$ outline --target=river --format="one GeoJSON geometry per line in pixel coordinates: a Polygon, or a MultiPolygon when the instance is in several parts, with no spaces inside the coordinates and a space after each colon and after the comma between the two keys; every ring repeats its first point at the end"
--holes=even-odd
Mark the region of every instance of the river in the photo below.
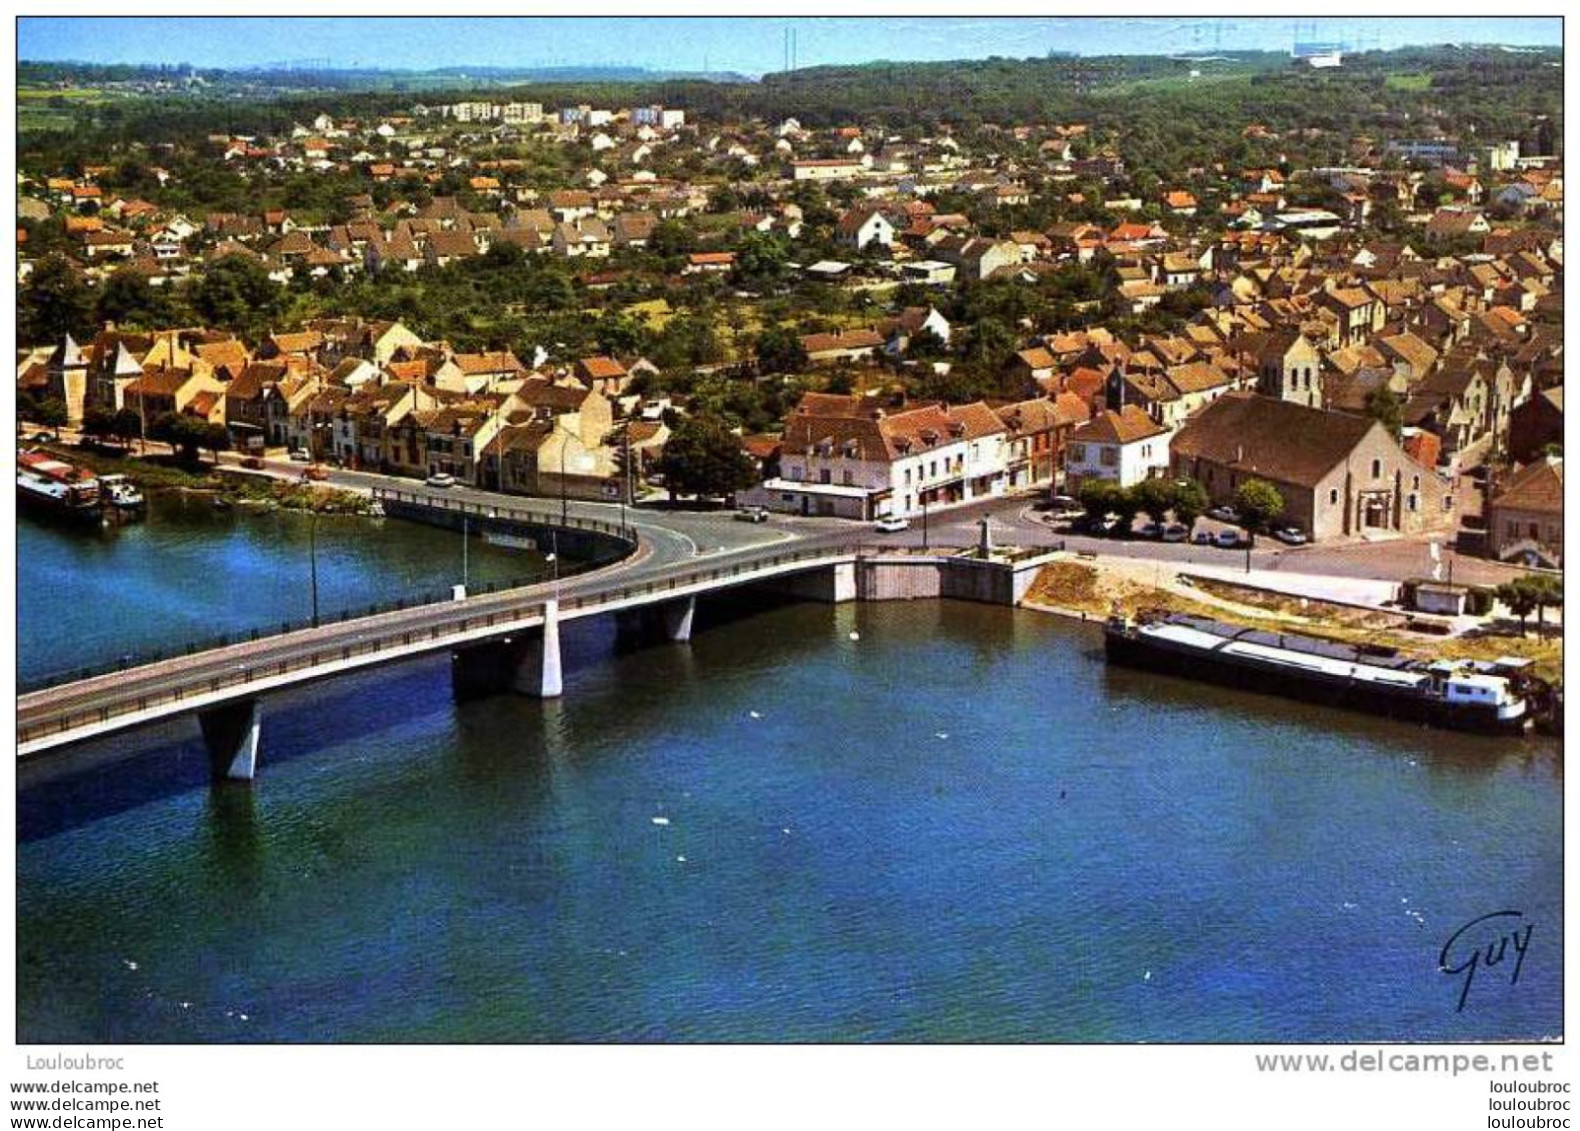
{"type": "MultiPolygon", "coordinates": [[[[22,771],[18,813],[18,1035],[21,1042],[496,1041],[1341,1041],[1534,1039],[1562,1035],[1562,762],[1557,742],[1456,735],[1105,667],[1094,628],[1030,611],[927,601],[843,606],[704,604],[690,645],[629,646],[600,621],[566,625],[567,695],[554,703],[510,696],[455,704],[443,658],[413,662],[269,698],[258,781],[214,787],[191,719],[102,742],[22,771]],[[1509,962],[1480,970],[1458,1012],[1463,977],[1438,970],[1441,947],[1462,923],[1504,909],[1532,928],[1516,985],[1509,962]]],[[[21,675],[87,663],[191,630],[303,616],[303,517],[214,511],[162,503],[145,526],[100,534],[20,524],[21,675]]],[[[455,535],[416,527],[319,520],[322,598],[352,606],[453,580],[460,555],[455,535]]],[[[497,548],[471,564],[507,577],[518,563],[497,548]]]]}

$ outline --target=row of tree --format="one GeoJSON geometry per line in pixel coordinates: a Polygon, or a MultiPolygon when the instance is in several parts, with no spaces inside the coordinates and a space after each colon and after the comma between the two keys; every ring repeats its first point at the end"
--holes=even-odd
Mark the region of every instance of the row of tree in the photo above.
{"type": "MultiPolygon", "coordinates": [[[[1126,488],[1111,480],[1090,479],[1080,488],[1079,501],[1088,516],[1096,521],[1113,516],[1119,520],[1118,530],[1128,531],[1138,515],[1145,514],[1160,524],[1172,519],[1190,529],[1207,510],[1210,500],[1206,489],[1195,479],[1150,478],[1126,488]]],[[[1264,531],[1284,512],[1285,501],[1277,488],[1263,480],[1252,478],[1240,484],[1233,501],[1241,524],[1253,534],[1264,531]]]]}

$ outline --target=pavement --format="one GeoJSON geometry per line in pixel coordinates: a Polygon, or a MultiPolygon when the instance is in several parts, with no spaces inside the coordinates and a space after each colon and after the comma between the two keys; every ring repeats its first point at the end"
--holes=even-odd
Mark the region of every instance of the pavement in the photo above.
{"type": "MultiPolygon", "coordinates": [[[[1393,583],[1432,575],[1429,542],[1440,541],[1444,581],[1493,586],[1528,572],[1519,567],[1456,552],[1451,535],[1401,536],[1370,542],[1361,540],[1292,547],[1262,536],[1251,551],[1155,541],[1137,536],[1119,539],[1077,534],[1034,508],[1046,495],[1039,490],[929,510],[925,518],[913,519],[909,529],[893,534],[879,534],[870,523],[841,519],[773,514],[761,525],[737,521],[729,508],[703,509],[664,502],[622,507],[617,503],[525,497],[462,485],[431,490],[415,479],[327,466],[326,485],[365,493],[377,488],[461,499],[487,506],[500,506],[635,525],[652,552],[639,563],[627,563],[632,572],[666,567],[681,561],[723,557],[773,545],[930,548],[964,548],[979,543],[979,519],[987,517],[995,544],[1051,548],[1060,544],[1077,553],[1184,564],[1210,570],[1271,571],[1292,575],[1290,586],[1312,577],[1393,583]]],[[[306,464],[270,453],[257,473],[298,481],[306,464]]],[[[240,471],[241,454],[221,453],[221,466],[240,471]]],[[[1215,532],[1224,525],[1203,517],[1196,528],[1215,532]]]]}

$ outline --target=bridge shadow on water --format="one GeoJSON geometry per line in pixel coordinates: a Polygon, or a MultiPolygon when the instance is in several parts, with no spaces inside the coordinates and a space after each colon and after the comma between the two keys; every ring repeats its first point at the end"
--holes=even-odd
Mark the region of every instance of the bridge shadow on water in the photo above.
{"type": "MultiPolygon", "coordinates": [[[[481,730],[490,732],[493,715],[519,726],[528,716],[539,719],[544,742],[550,742],[565,704],[522,697],[489,696],[462,706],[452,693],[449,654],[422,657],[264,697],[263,738],[257,782],[211,782],[208,757],[194,717],[185,716],[84,744],[18,767],[17,843],[42,839],[193,791],[209,791],[214,836],[244,836],[249,823],[253,790],[267,789],[271,769],[321,751],[327,744],[361,746],[376,758],[380,738],[393,723],[427,715],[451,720],[456,752],[466,759],[473,724],[487,720],[481,730]]],[[[671,647],[658,631],[621,631],[612,615],[564,622],[561,637],[563,668],[568,679],[648,649],[671,647]]],[[[710,595],[698,601],[693,628],[696,637],[803,601],[753,588],[710,595]]],[[[640,699],[621,699],[617,682],[579,679],[567,694],[595,696],[601,709],[619,709],[629,722],[639,722],[644,709],[640,699]]],[[[689,649],[682,648],[667,673],[679,685],[697,677],[689,649]]]]}

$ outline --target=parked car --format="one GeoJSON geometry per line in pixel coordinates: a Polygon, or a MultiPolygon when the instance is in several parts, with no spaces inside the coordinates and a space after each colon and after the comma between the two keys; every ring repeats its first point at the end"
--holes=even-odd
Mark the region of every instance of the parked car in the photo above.
{"type": "Polygon", "coordinates": [[[1239,548],[1241,541],[1240,531],[1226,529],[1218,532],[1214,539],[1215,544],[1220,548],[1231,549],[1239,548]]]}
{"type": "Polygon", "coordinates": [[[889,515],[878,519],[875,524],[875,529],[881,533],[894,533],[903,531],[909,528],[910,524],[909,520],[899,516],[889,515]]]}
{"type": "Polygon", "coordinates": [[[765,523],[768,519],[768,512],[763,506],[745,506],[735,511],[733,518],[737,521],[753,523],[765,523]]]}
{"type": "Polygon", "coordinates": [[[307,451],[299,449],[289,451],[289,459],[294,462],[307,463],[311,461],[310,455],[307,451]]]}
{"type": "Polygon", "coordinates": [[[37,442],[59,442],[59,437],[58,433],[48,430],[41,430],[33,435],[32,439],[37,442]]]}
{"type": "Polygon", "coordinates": [[[1165,527],[1162,533],[1163,542],[1180,543],[1186,542],[1190,533],[1189,529],[1182,524],[1175,523],[1165,527]]]}
{"type": "Polygon", "coordinates": [[[1139,531],[1140,536],[1151,539],[1161,539],[1164,534],[1164,528],[1162,524],[1154,521],[1145,524],[1139,531]]]}
{"type": "Polygon", "coordinates": [[[1307,536],[1298,526],[1287,526],[1273,530],[1273,536],[1278,540],[1288,545],[1304,545],[1309,541],[1307,536]]]}
{"type": "Polygon", "coordinates": [[[453,475],[446,473],[437,473],[427,477],[424,482],[428,487],[447,489],[455,486],[457,481],[453,475]]]}
{"type": "Polygon", "coordinates": [[[1084,509],[1078,500],[1070,496],[1064,495],[1054,495],[1049,503],[1047,509],[1056,516],[1068,516],[1083,513],[1084,509]]]}
{"type": "Polygon", "coordinates": [[[241,463],[241,467],[251,470],[261,470],[264,466],[264,462],[261,457],[254,455],[250,455],[242,458],[241,463]]]}
{"type": "Polygon", "coordinates": [[[1211,508],[1208,512],[1209,517],[1228,523],[1237,523],[1239,519],[1238,512],[1230,505],[1224,504],[1211,508]]]}
{"type": "Polygon", "coordinates": [[[1214,537],[1211,532],[1204,530],[1199,530],[1193,536],[1192,541],[1195,545],[1204,546],[1208,546],[1212,545],[1214,541],[1214,537]]]}

